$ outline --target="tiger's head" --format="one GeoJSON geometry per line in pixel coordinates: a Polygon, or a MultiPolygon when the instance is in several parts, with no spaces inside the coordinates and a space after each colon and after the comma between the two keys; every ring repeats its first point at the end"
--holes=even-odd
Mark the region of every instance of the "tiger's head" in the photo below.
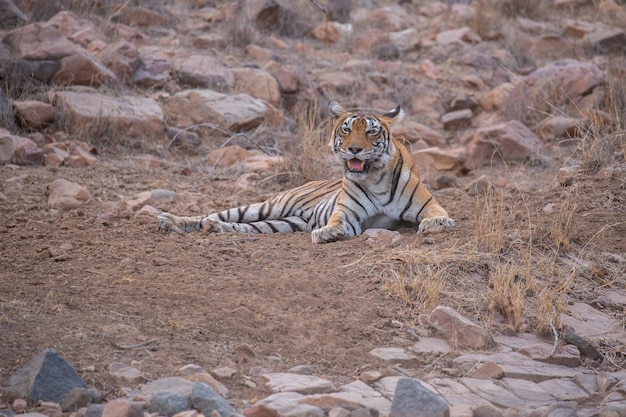
{"type": "Polygon", "coordinates": [[[400,106],[384,114],[363,113],[348,111],[337,102],[331,101],[329,105],[330,114],[334,123],[332,133],[332,145],[334,153],[344,163],[345,176],[350,179],[358,181],[367,178],[370,173],[384,169],[392,158],[395,151],[395,146],[392,142],[391,125],[402,120],[404,113],[400,106]]]}

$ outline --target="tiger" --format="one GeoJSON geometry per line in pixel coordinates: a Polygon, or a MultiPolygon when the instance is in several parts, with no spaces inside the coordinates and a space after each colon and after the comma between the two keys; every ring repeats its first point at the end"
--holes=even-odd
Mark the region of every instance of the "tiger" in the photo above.
{"type": "Polygon", "coordinates": [[[368,111],[349,111],[336,101],[331,101],[328,106],[332,125],[331,142],[332,150],[343,166],[343,178],[310,182],[283,192],[263,202],[233,208],[203,216],[180,217],[166,212],[157,215],[159,231],[180,233],[201,230],[211,233],[279,233],[300,231],[311,232],[312,243],[325,243],[338,241],[361,235],[364,230],[371,228],[383,228],[395,230],[405,226],[417,226],[418,235],[436,226],[452,227],[456,223],[439,204],[421,180],[416,166],[407,148],[391,134],[391,126],[404,118],[404,112],[400,105],[388,112],[368,111]]]}

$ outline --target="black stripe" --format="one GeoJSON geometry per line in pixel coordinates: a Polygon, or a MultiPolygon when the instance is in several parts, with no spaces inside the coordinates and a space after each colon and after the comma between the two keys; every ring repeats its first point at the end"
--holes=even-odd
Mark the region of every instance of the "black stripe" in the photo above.
{"type": "Polygon", "coordinates": [[[386,176],[387,172],[388,171],[383,171],[383,172],[379,179],[375,184],[376,185],[380,184],[386,176]]]}
{"type": "Polygon", "coordinates": [[[413,202],[413,198],[416,192],[419,187],[420,183],[420,181],[418,181],[418,183],[414,189],[413,190],[409,198],[405,207],[401,213],[399,217],[400,217],[400,219],[404,220],[403,217],[404,213],[411,207],[413,202]]]}
{"type": "Polygon", "coordinates": [[[251,223],[248,223],[248,225],[258,233],[263,233],[257,226],[251,223]]]}
{"type": "MultiPolygon", "coordinates": [[[[402,189],[400,194],[401,196],[404,195],[406,188],[410,182],[411,174],[415,168],[415,165],[412,165],[410,169],[409,175],[409,179],[406,181],[402,189]]],[[[421,180],[418,175],[418,186],[421,181],[421,180]]]]}
{"type": "MultiPolygon", "coordinates": [[[[228,216],[226,216],[224,215],[225,211],[222,211],[218,213],[217,214],[220,219],[221,220],[225,222],[228,220],[228,216]]],[[[228,213],[228,211],[225,212],[228,213]]]]}
{"type": "Polygon", "coordinates": [[[272,233],[278,233],[278,229],[270,222],[268,221],[263,223],[265,223],[265,224],[269,226],[272,231],[272,233]]]}
{"type": "Polygon", "coordinates": [[[356,229],[351,222],[347,221],[347,218],[345,222],[346,223],[347,223],[348,227],[349,225],[352,231],[352,234],[355,235],[357,234],[356,229]]]}
{"type": "MultiPolygon", "coordinates": [[[[360,201],[357,200],[346,188],[345,186],[343,189],[344,193],[360,206],[367,214],[367,211],[360,201]]],[[[344,206],[345,208],[345,205],[344,206]]]]}
{"type": "Polygon", "coordinates": [[[382,206],[386,206],[393,202],[398,185],[399,179],[402,171],[403,163],[403,159],[401,154],[399,154],[399,160],[394,169],[393,179],[392,179],[390,196],[388,202],[382,206]]]}
{"type": "Polygon", "coordinates": [[[242,218],[243,218],[244,210],[243,210],[244,208],[245,207],[241,206],[237,208],[238,218],[236,222],[241,222],[242,218]]]}
{"type": "Polygon", "coordinates": [[[291,221],[286,219],[281,220],[286,223],[291,227],[292,231],[293,232],[301,230],[300,227],[291,221]]]}
{"type": "MultiPolygon", "coordinates": [[[[341,203],[339,203],[338,206],[344,207],[349,213],[353,214],[354,217],[357,222],[360,222],[360,217],[358,214],[348,207],[341,203]]],[[[345,212],[344,214],[346,214],[345,212]]]]}
{"type": "Polygon", "coordinates": [[[424,205],[421,208],[417,214],[416,219],[416,223],[422,222],[419,220],[419,216],[423,210],[430,202],[433,198],[433,196],[431,195],[424,205]]]}
{"type": "Polygon", "coordinates": [[[258,220],[264,220],[268,218],[270,213],[272,209],[272,205],[270,201],[265,201],[260,208],[258,220]],[[266,213],[264,209],[267,207],[267,211],[266,213]]]}

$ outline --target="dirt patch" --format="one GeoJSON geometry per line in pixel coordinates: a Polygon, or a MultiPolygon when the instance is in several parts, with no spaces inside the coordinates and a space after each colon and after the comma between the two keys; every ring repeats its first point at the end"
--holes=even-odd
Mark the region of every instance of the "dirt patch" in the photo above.
{"type": "MultiPolygon", "coordinates": [[[[195,197],[181,202],[157,204],[159,208],[185,214],[228,207],[235,176],[217,176],[195,169],[190,176],[180,175],[180,168],[151,169],[135,161],[111,160],[89,169],[0,168],[1,215],[0,226],[0,321],[2,328],[0,382],[45,348],[54,348],[80,371],[87,383],[105,392],[119,388],[106,376],[108,364],[118,361],[133,365],[146,372],[149,379],[176,374],[179,367],[193,362],[207,369],[229,365],[245,376],[254,365],[277,371],[301,364],[311,364],[316,374],[340,383],[350,382],[366,369],[385,369],[367,353],[373,348],[391,345],[409,347],[414,341],[409,330],[421,327],[403,300],[381,289],[381,278],[368,272],[367,266],[389,255],[389,249],[366,246],[364,238],[323,245],[312,244],[309,234],[253,235],[159,234],[153,218],[121,213],[102,224],[97,218],[121,200],[159,185],[195,197]],[[91,202],[76,210],[56,211],[47,209],[47,185],[59,177],[85,185],[94,196],[91,202]]],[[[580,178],[573,234],[573,247],[584,248],[588,259],[600,259],[604,252],[623,256],[626,249],[626,194],[623,176],[580,178]]],[[[474,229],[475,197],[461,191],[438,195],[440,202],[457,219],[457,227],[439,234],[418,237],[413,230],[403,231],[402,247],[449,248],[474,229]]],[[[561,190],[550,185],[553,171],[534,172],[527,169],[514,173],[529,179],[536,173],[545,181],[541,190],[522,194],[526,211],[537,214],[550,202],[559,202],[561,190]]],[[[239,376],[227,382],[233,401],[247,401],[266,392],[261,384],[257,391],[243,385],[244,379],[239,376]]],[[[506,193],[507,221],[513,221],[522,196],[515,190],[506,193]]],[[[416,376],[428,372],[437,372],[446,367],[445,357],[435,364],[425,356],[423,368],[414,370],[416,376]]],[[[264,195],[237,195],[237,202],[253,202],[264,195]]],[[[623,288],[623,283],[607,277],[604,283],[623,288]]],[[[577,298],[594,295],[593,291],[571,295],[577,298]]],[[[489,306],[475,306],[486,311],[489,306]]]]}

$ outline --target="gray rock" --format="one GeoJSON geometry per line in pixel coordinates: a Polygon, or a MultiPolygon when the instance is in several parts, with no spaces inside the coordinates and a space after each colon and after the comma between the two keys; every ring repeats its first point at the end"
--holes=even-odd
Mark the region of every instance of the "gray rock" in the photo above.
{"type": "Polygon", "coordinates": [[[189,400],[184,396],[180,394],[172,392],[160,392],[153,395],[149,408],[150,412],[159,414],[159,415],[171,417],[175,414],[190,408],[189,400]]]}
{"type": "Polygon", "coordinates": [[[101,417],[103,414],[105,406],[105,404],[89,404],[85,413],[84,417],[101,417]]]}
{"type": "Polygon", "coordinates": [[[450,414],[448,404],[442,399],[423,386],[419,381],[409,378],[401,378],[398,382],[395,392],[389,417],[440,417],[449,417],[450,414]]]}
{"type": "Polygon", "coordinates": [[[62,358],[53,350],[46,349],[22,368],[8,378],[7,385],[4,389],[9,395],[28,399],[34,402],[45,401],[60,403],[67,394],[75,388],[86,388],[84,383],[76,371],[62,358]]]}
{"type": "Polygon", "coordinates": [[[219,412],[222,417],[229,417],[235,412],[231,405],[222,397],[215,392],[209,385],[198,382],[193,385],[191,400],[193,407],[201,411],[206,416],[211,416],[213,411],[219,412]]]}

